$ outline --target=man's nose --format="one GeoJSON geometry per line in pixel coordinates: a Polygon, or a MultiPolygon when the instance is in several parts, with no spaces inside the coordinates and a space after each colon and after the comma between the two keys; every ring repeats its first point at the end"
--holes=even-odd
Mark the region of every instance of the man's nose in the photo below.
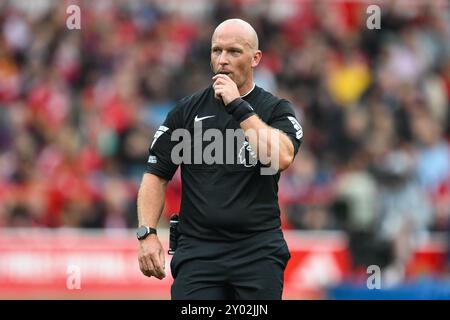
{"type": "Polygon", "coordinates": [[[227,53],[223,51],[220,55],[218,61],[219,64],[222,65],[228,64],[227,53]]]}

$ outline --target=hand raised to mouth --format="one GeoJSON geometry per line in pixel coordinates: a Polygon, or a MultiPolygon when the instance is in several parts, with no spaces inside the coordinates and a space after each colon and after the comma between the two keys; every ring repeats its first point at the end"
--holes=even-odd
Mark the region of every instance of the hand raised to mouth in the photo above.
{"type": "Polygon", "coordinates": [[[215,93],[215,99],[222,99],[225,105],[229,104],[232,101],[240,97],[239,91],[235,82],[227,75],[218,73],[211,79],[214,81],[213,86],[215,93]]]}

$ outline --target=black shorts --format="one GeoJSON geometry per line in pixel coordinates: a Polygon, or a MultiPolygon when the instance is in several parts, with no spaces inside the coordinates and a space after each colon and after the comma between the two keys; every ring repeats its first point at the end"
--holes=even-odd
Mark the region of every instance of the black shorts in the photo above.
{"type": "Polygon", "coordinates": [[[281,230],[260,232],[242,240],[230,242],[212,241],[207,241],[181,235],[178,243],[178,247],[171,261],[171,270],[174,280],[171,290],[171,296],[173,300],[185,299],[220,300],[248,299],[253,300],[261,300],[265,299],[280,300],[282,296],[285,269],[290,256],[289,251],[281,230]]]}

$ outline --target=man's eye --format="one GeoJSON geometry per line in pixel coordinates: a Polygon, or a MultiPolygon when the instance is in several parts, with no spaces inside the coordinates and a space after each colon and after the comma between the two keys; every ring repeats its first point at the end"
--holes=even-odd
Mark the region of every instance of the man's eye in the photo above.
{"type": "Polygon", "coordinates": [[[212,53],[219,54],[221,50],[217,48],[216,48],[212,50],[214,52],[212,53]]]}

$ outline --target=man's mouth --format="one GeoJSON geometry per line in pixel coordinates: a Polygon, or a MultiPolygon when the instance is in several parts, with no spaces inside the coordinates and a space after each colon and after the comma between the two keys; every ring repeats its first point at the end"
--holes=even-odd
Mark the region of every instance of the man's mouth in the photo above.
{"type": "Polygon", "coordinates": [[[218,71],[217,74],[219,74],[230,75],[231,73],[232,72],[224,71],[218,71]]]}

